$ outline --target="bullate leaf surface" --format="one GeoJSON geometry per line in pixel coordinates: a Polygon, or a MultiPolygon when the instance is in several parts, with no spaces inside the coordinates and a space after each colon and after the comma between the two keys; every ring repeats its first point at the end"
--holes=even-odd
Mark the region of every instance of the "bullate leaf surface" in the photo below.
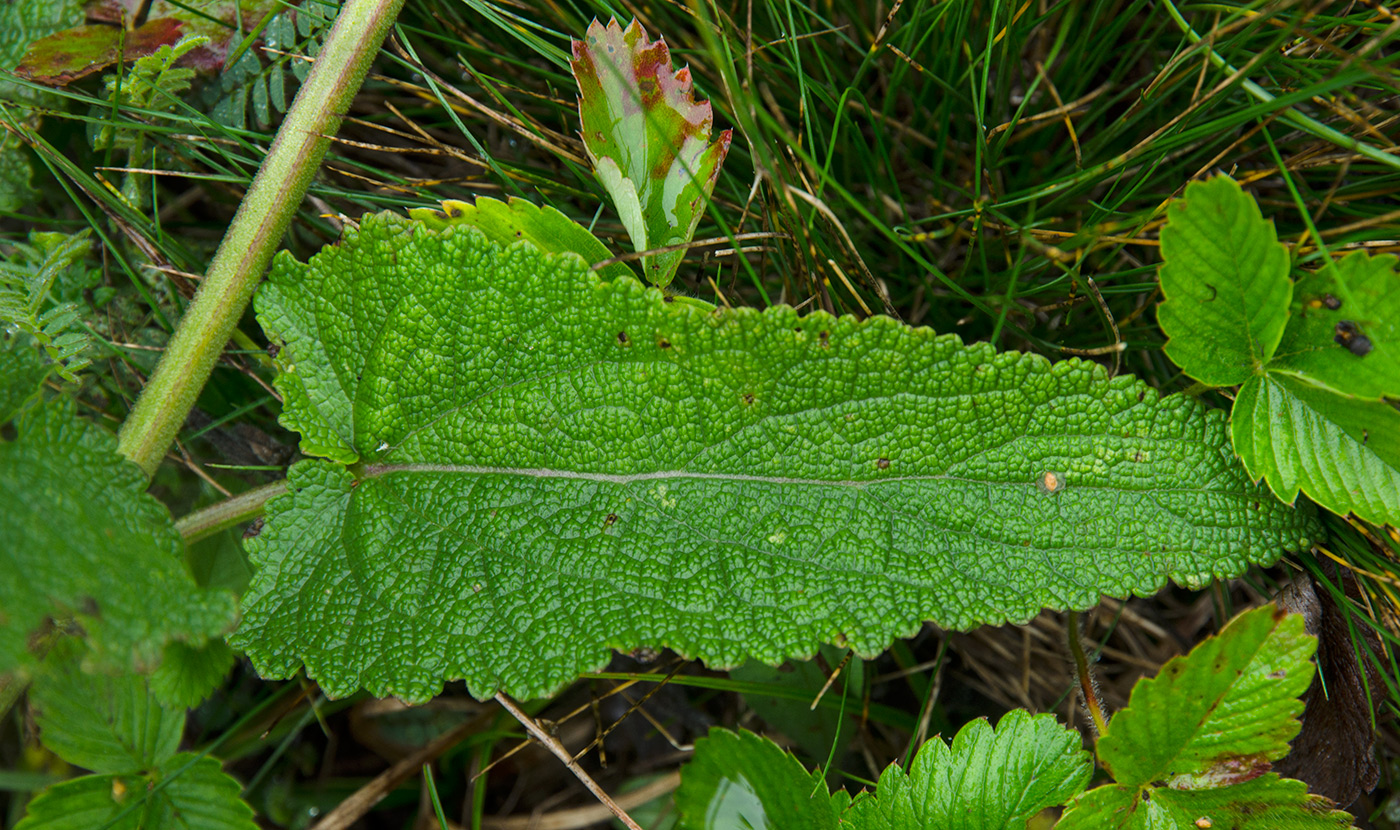
{"type": "Polygon", "coordinates": [[[608,660],[611,649],[668,646],[716,667],[810,655],[824,641],[873,655],[930,619],[953,629],[1028,618],[1044,607],[1087,607],[1103,595],[1151,594],[1169,579],[1195,586],[1304,545],[1317,530],[1310,511],[1285,508],[1250,480],[1231,454],[1224,421],[1188,398],[1165,398],[1132,377],[1109,378],[1097,365],[992,350],[882,318],[800,316],[789,307],[703,311],[628,279],[604,281],[575,256],[546,256],[526,243],[503,249],[469,229],[435,230],[383,213],[304,264],[283,256],[257,299],[260,320],[279,351],[285,422],[302,432],[302,451],[331,459],[301,462],[249,550],[256,568],[235,642],[267,676],[288,676],[304,666],[331,696],[366,689],[421,701],[459,677],[477,694],[543,695],[608,660]]]}

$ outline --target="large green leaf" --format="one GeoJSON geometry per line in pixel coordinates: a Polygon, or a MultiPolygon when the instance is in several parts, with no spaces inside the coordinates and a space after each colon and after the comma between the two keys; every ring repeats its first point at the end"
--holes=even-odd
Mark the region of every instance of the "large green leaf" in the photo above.
{"type": "Polygon", "coordinates": [[[1093,767],[1079,735],[1060,726],[1053,715],[1033,716],[1023,710],[1013,710],[1002,717],[995,730],[984,720],[972,721],[960,730],[950,746],[937,737],[923,744],[908,772],[893,764],[881,774],[876,792],[860,795],[843,818],[841,826],[861,830],[936,828],[940,830],[1022,830],[1029,819],[1049,807],[1061,805],[1084,790],[1093,767]]]}
{"type": "Polygon", "coordinates": [[[1169,338],[1165,348],[1167,355],[1190,376],[1206,384],[1219,386],[1243,383],[1272,357],[1285,328],[1292,289],[1287,252],[1276,238],[1271,221],[1264,220],[1255,201],[1229,177],[1221,176],[1187,186],[1185,198],[1168,206],[1168,222],[1161,232],[1163,264],[1159,276],[1164,299],[1158,308],[1158,321],[1169,338]]]}
{"type": "Polygon", "coordinates": [[[183,563],[183,544],[165,507],[145,492],[147,483],[139,468],[117,455],[113,436],[75,417],[71,404],[60,401],[28,409],[15,420],[16,440],[0,443],[0,566],[0,624],[0,673],[26,667],[33,662],[30,637],[54,621],[78,623],[86,633],[94,664],[123,668],[154,668],[168,642],[183,641],[196,645],[223,633],[233,623],[234,603],[230,594],[198,589],[183,563]]]}
{"type": "Polygon", "coordinates": [[[1362,400],[1337,394],[1287,375],[1269,373],[1246,382],[1237,396],[1232,415],[1233,444],[1253,476],[1265,478],[1281,500],[1292,503],[1300,489],[1320,503],[1342,515],[1350,513],[1377,524],[1400,522],[1400,412],[1388,403],[1362,400]]]}
{"type": "Polygon", "coordinates": [[[503,250],[469,229],[434,231],[387,214],[374,217],[304,265],[282,256],[258,298],[259,318],[279,350],[285,422],[303,432],[302,449],[355,464],[304,461],[290,470],[290,492],[269,505],[268,523],[249,549],[256,567],[236,640],[266,676],[288,676],[303,664],[331,696],[361,688],[420,700],[435,693],[445,679],[464,678],[475,694],[540,695],[607,661],[611,649],[666,645],[717,666],[809,655],[824,641],[872,654],[931,619],[951,628],[1029,618],[1043,607],[1086,607],[1102,596],[1153,593],[1169,578],[1195,585],[1269,561],[1312,537],[1315,519],[1270,499],[1231,457],[1223,421],[1186,397],[1165,398],[1131,377],[1109,379],[1097,365],[996,351],[881,318],[801,317],[788,307],[702,311],[627,279],[604,283],[575,256],[547,258],[525,243],[503,250]]]}
{"type": "Polygon", "coordinates": [[[160,769],[144,776],[88,775],[52,786],[37,795],[29,804],[25,815],[14,830],[171,830],[256,830],[252,809],[239,797],[240,783],[222,771],[217,760],[184,752],[167,760],[160,769]]]}
{"type": "Polygon", "coordinates": [[[68,762],[94,772],[123,774],[149,771],[176,753],[183,732],[185,711],[166,709],[149,693],[145,677],[132,673],[106,674],[83,670],[84,649],[78,641],[64,639],[45,657],[44,670],[34,683],[30,700],[44,745],[68,762]]]}
{"type": "Polygon", "coordinates": [[[1330,802],[1307,795],[1305,785],[1269,773],[1270,763],[1284,756],[1299,726],[1296,716],[1303,708],[1298,698],[1312,682],[1315,639],[1305,634],[1303,619],[1270,605],[1241,614],[1216,636],[1167,663],[1156,677],[1140,681],[1133,689],[1128,707],[1116,714],[1098,741],[1098,759],[1117,782],[1085,793],[1071,804],[1056,830],[1098,830],[1102,828],[1165,828],[1220,827],[1274,830],[1346,827],[1352,822],[1348,814],[1330,809],[1330,802]]]}
{"type": "MultiPolygon", "coordinates": [[[[674,71],[665,40],[650,41],[636,19],[624,30],[614,18],[605,27],[596,20],[589,26],[584,41],[574,41],[572,68],[580,90],[579,104],[583,141],[598,178],[609,193],[637,252],[689,242],[701,217],[730,144],[732,131],[726,130],[710,143],[713,115],[710,103],[694,101],[689,67],[674,71]]],[[[686,252],[679,250],[649,255],[641,260],[647,281],[662,287],[670,282],[686,252]]]]}

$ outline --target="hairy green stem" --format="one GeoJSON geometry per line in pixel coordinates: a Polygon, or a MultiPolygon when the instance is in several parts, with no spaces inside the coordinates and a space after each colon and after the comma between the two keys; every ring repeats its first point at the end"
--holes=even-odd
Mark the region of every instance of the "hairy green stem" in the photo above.
{"type": "MultiPolygon", "coordinates": [[[[1361,142],[1318,121],[1289,106],[1280,111],[1279,118],[1307,133],[1394,169],[1400,169],[1400,158],[1361,142]]],[[[1202,36],[1196,33],[1170,0],[1164,0],[1164,5],[1169,15],[1193,44],[1203,40],[1202,36]]],[[[1262,103],[1275,101],[1275,96],[1247,78],[1242,78],[1241,83],[1246,91],[1262,103]]],[[[1207,45],[1206,49],[1210,60],[1214,66],[1232,74],[1239,71],[1207,45]]]]}
{"type": "Polygon", "coordinates": [[[267,501],[286,492],[288,482],[281,480],[247,491],[236,496],[190,513],[175,522],[175,526],[188,545],[261,515],[267,501]]]}
{"type": "Polygon", "coordinates": [[[119,452],[139,465],[148,476],[153,475],[211,373],[298,208],[328,148],[404,0],[347,0],[247,193],[199,289],[119,435],[119,452]]]}
{"type": "Polygon", "coordinates": [[[1091,717],[1096,739],[1106,731],[1107,720],[1103,703],[1097,682],[1088,663],[1080,638],[1080,617],[1078,612],[1070,611],[1067,616],[1067,626],[1069,647],[1075,662],[1077,677],[1086,708],[1091,717]]]}

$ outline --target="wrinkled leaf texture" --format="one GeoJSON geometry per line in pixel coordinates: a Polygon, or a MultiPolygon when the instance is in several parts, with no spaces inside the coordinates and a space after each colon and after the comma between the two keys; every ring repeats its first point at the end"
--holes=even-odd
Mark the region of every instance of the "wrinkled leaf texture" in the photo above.
{"type": "Polygon", "coordinates": [[[305,264],[282,255],[258,298],[259,320],[279,350],[284,424],[302,433],[302,451],[329,458],[292,467],[289,493],[270,504],[267,525],[248,548],[256,568],[235,642],[266,676],[289,676],[303,665],[331,696],[362,688],[421,701],[458,677],[476,694],[543,695],[608,660],[609,650],[667,646],[717,667],[809,655],[824,641],[873,655],[930,619],[954,628],[1027,619],[1044,607],[1087,607],[1102,595],[1151,594],[1169,578],[1193,585],[1275,559],[1317,532],[1309,511],[1287,509],[1250,482],[1230,453],[1223,420],[1185,397],[1164,398],[1132,377],[1109,379],[1097,365],[994,350],[885,319],[799,315],[789,307],[704,311],[625,278],[605,283],[574,255],[547,257],[525,242],[504,249],[466,228],[437,231],[380,213],[305,264]]]}

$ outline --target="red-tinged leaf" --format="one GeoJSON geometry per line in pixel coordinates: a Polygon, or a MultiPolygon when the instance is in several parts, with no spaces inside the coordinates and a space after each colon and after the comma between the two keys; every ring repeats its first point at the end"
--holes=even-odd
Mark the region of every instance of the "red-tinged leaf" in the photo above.
{"type": "MultiPolygon", "coordinates": [[[[579,105],[585,146],[599,179],[612,198],[637,252],[690,242],[733,136],[728,129],[710,144],[713,115],[710,103],[694,101],[691,75],[687,66],[673,72],[668,48],[663,40],[649,41],[641,25],[634,20],[625,30],[613,19],[606,27],[594,20],[584,41],[574,41],[572,66],[580,89],[579,105]]],[[[657,285],[669,284],[684,255],[684,250],[649,255],[642,260],[647,280],[657,285]]]]}
{"type": "Polygon", "coordinates": [[[208,74],[220,71],[231,45],[239,42],[268,15],[281,11],[284,5],[278,0],[215,0],[198,4],[198,8],[159,0],[151,4],[148,21],[136,30],[124,31],[123,26],[135,16],[142,4],[137,0],[99,0],[85,7],[89,24],[64,30],[34,42],[15,71],[17,75],[48,85],[63,86],[110,67],[119,60],[128,63],[152,54],[163,45],[172,45],[188,34],[205,35],[211,41],[182,57],[181,65],[208,74]]]}
{"type": "Polygon", "coordinates": [[[15,73],[20,76],[41,83],[57,86],[66,85],[115,64],[119,59],[129,62],[151,54],[162,46],[176,43],[184,32],[184,23],[172,18],[160,18],[149,21],[134,31],[126,32],[116,26],[100,25],[84,25],[64,30],[40,39],[31,44],[15,73]]]}

